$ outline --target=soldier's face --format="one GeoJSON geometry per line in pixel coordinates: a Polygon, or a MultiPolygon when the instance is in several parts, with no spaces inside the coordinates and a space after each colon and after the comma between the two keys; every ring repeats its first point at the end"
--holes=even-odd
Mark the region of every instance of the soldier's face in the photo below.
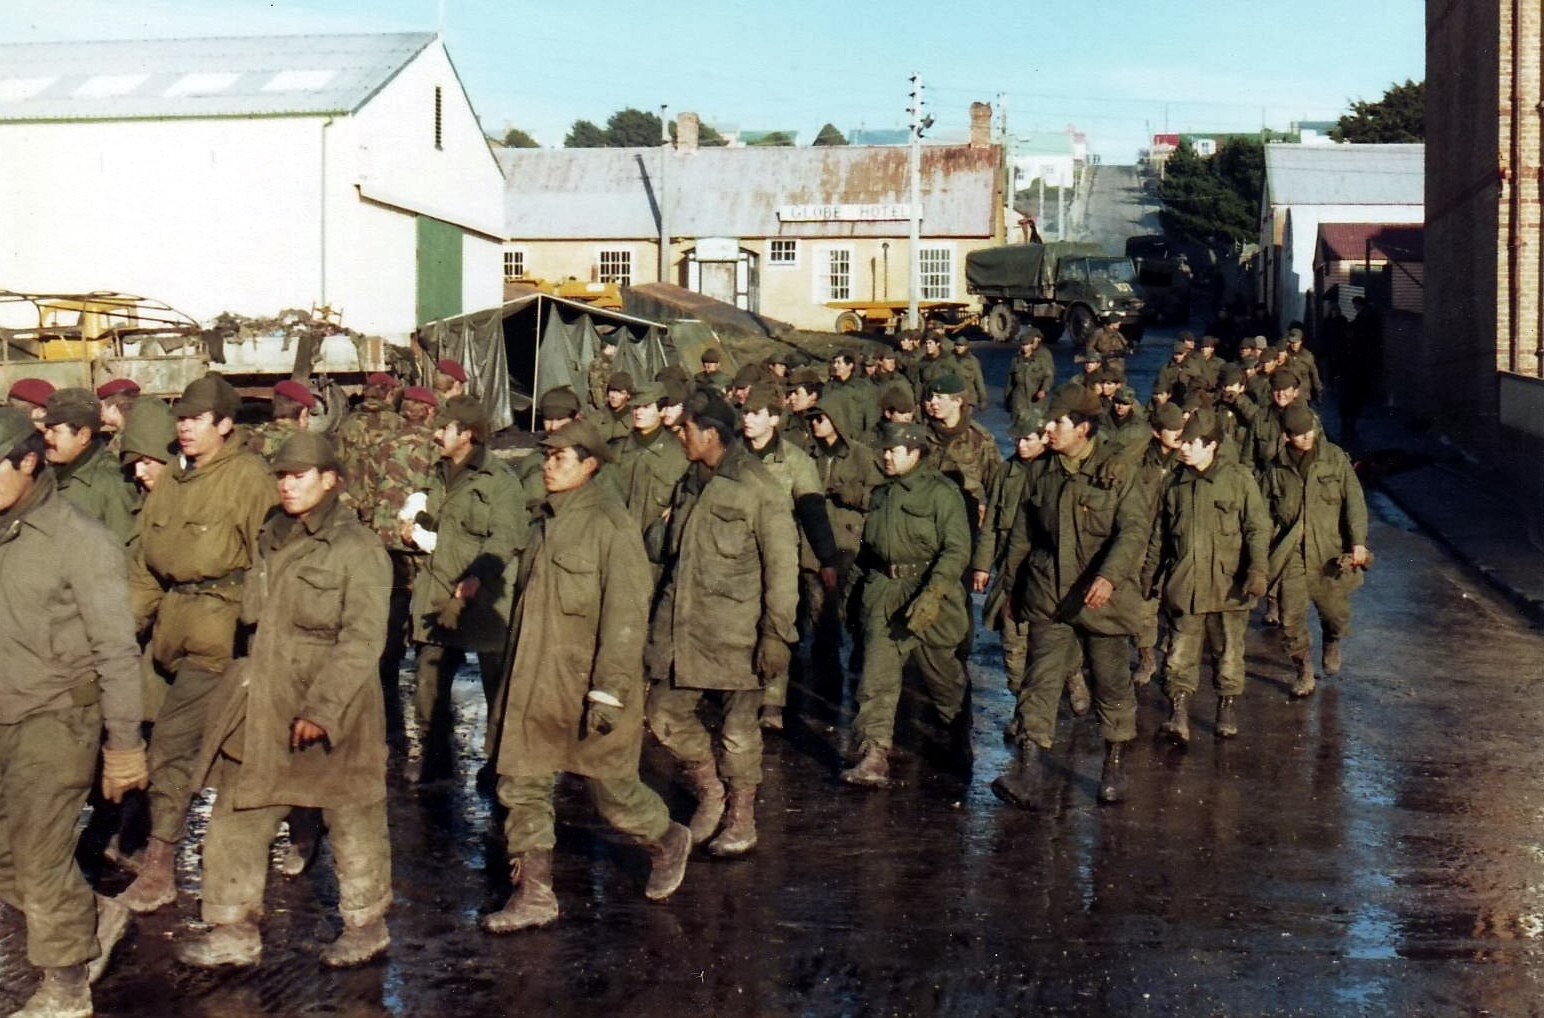
{"type": "Polygon", "coordinates": [[[903,445],[887,447],[882,453],[882,466],[885,473],[890,476],[901,476],[907,474],[916,467],[920,460],[922,453],[920,449],[916,449],[903,445]]]}
{"type": "Polygon", "coordinates": [[[35,453],[30,453],[22,459],[20,467],[13,466],[9,460],[0,460],[0,512],[8,511],[24,498],[32,489],[36,479],[32,473],[37,467],[35,453]]]}
{"type": "Polygon", "coordinates": [[[843,358],[836,358],[831,361],[830,366],[831,374],[838,379],[845,381],[850,377],[853,371],[853,364],[843,358]]]}
{"type": "Polygon", "coordinates": [[[1057,452],[1070,454],[1079,452],[1088,441],[1089,425],[1085,422],[1074,425],[1069,416],[1065,416],[1048,422],[1045,427],[1047,442],[1051,449],[1057,452]]]}
{"type": "Polygon", "coordinates": [[[1300,435],[1287,435],[1287,440],[1292,447],[1299,452],[1305,453],[1312,450],[1316,443],[1317,433],[1314,429],[1300,435]]]}
{"type": "Polygon", "coordinates": [[[1214,459],[1219,443],[1198,437],[1191,440],[1181,440],[1177,454],[1182,462],[1198,470],[1206,470],[1214,459]]]}
{"type": "Polygon", "coordinates": [[[443,457],[457,461],[469,454],[474,443],[474,437],[471,431],[463,429],[460,423],[452,420],[445,423],[435,432],[434,437],[443,457]]]}
{"type": "Polygon", "coordinates": [[[1182,429],[1160,429],[1157,433],[1158,439],[1163,448],[1172,451],[1176,450],[1181,446],[1182,429]]]}
{"type": "Polygon", "coordinates": [[[1044,436],[1040,431],[1029,435],[1021,436],[1016,440],[1016,453],[1019,459],[1026,461],[1036,459],[1045,452],[1046,444],[1044,436]]]}
{"type": "Polygon", "coordinates": [[[606,399],[609,407],[613,410],[620,410],[627,404],[630,398],[630,394],[624,390],[608,389],[606,395],[606,399]]]}
{"type": "Polygon", "coordinates": [[[580,458],[576,449],[571,447],[549,448],[546,452],[542,470],[544,484],[549,494],[573,490],[587,482],[599,468],[599,461],[593,457],[580,458]]]}
{"type": "Polygon", "coordinates": [[[334,470],[322,471],[314,466],[301,471],[280,472],[277,479],[278,495],[283,510],[292,517],[300,517],[316,508],[330,492],[337,488],[338,476],[334,470]]]}
{"type": "Polygon", "coordinates": [[[746,439],[752,443],[758,445],[771,437],[778,419],[769,409],[759,409],[754,411],[748,411],[743,415],[742,426],[742,431],[746,439]]]}
{"type": "Polygon", "coordinates": [[[815,404],[814,395],[801,386],[794,389],[788,396],[787,403],[790,410],[797,413],[806,411],[815,404]]]}
{"type": "Polygon", "coordinates": [[[809,420],[812,433],[818,438],[824,440],[829,439],[835,435],[835,429],[828,416],[822,413],[811,416],[809,420]]]}
{"type": "Polygon", "coordinates": [[[1280,408],[1284,408],[1290,405],[1296,400],[1299,390],[1295,387],[1289,387],[1285,388],[1272,390],[1272,398],[1275,405],[1280,408]]]}
{"type": "Polygon", "coordinates": [[[216,421],[213,411],[207,411],[194,417],[180,417],[177,423],[177,436],[180,450],[188,459],[198,462],[221,449],[234,424],[227,417],[216,421]]]}
{"type": "Polygon", "coordinates": [[[133,465],[133,474],[136,481],[146,492],[152,491],[166,468],[167,464],[148,457],[140,457],[133,465]]]}
{"type": "Polygon", "coordinates": [[[684,412],[684,405],[679,403],[665,405],[661,409],[661,423],[668,428],[674,428],[679,424],[684,412]]]}
{"type": "Polygon", "coordinates": [[[43,432],[46,446],[45,458],[49,463],[57,465],[67,465],[73,463],[90,447],[93,435],[89,428],[76,429],[68,423],[60,423],[46,426],[43,432]]]}
{"type": "Polygon", "coordinates": [[[687,418],[683,431],[683,445],[688,459],[693,462],[704,462],[710,460],[717,448],[719,441],[717,433],[713,428],[700,426],[695,419],[687,418]]]}
{"type": "Polygon", "coordinates": [[[657,402],[632,406],[632,424],[635,429],[642,432],[652,432],[660,426],[661,420],[661,414],[657,402]]]}

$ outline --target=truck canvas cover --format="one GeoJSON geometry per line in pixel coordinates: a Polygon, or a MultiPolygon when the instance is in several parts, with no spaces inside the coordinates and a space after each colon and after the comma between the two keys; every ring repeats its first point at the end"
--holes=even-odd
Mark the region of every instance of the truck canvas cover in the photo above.
{"type": "Polygon", "coordinates": [[[1069,241],[1046,244],[1018,244],[984,249],[968,253],[966,260],[967,292],[993,296],[1017,297],[1049,295],[1054,288],[1057,264],[1060,259],[1070,257],[1108,257],[1107,252],[1097,244],[1069,241]]]}

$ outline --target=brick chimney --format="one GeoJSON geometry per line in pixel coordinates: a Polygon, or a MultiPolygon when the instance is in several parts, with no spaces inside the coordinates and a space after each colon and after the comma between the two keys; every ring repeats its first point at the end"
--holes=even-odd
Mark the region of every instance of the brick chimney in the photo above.
{"type": "Polygon", "coordinates": [[[991,146],[992,120],[992,108],[989,103],[979,102],[973,102],[970,107],[970,124],[969,147],[974,148],[985,148],[991,146]]]}
{"type": "Polygon", "coordinates": [[[676,146],[678,150],[688,151],[697,149],[699,144],[700,118],[698,114],[687,112],[679,114],[677,121],[677,129],[676,146]]]}

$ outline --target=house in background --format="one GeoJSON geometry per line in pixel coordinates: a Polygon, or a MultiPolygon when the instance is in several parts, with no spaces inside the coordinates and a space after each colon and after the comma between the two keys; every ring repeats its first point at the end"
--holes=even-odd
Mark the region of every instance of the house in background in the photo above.
{"type": "Polygon", "coordinates": [[[1335,299],[1349,316],[1353,296],[1365,296],[1381,309],[1418,318],[1424,313],[1424,227],[1420,225],[1372,223],[1320,223],[1313,263],[1314,275],[1315,317],[1322,316],[1326,302],[1335,299]]]}
{"type": "MultiPolygon", "coordinates": [[[[634,285],[662,280],[802,328],[831,330],[837,314],[827,303],[846,300],[907,301],[910,203],[906,148],[857,146],[803,147],[698,147],[698,118],[684,113],[678,120],[675,146],[640,149],[508,149],[498,154],[505,173],[505,277],[634,285]]],[[[1003,242],[1003,150],[990,142],[991,107],[978,103],[972,110],[972,142],[965,145],[923,145],[921,151],[921,300],[965,300],[964,261],[969,251],[1003,242]]]]}
{"type": "Polygon", "coordinates": [[[330,305],[350,328],[401,342],[423,321],[499,303],[503,178],[443,44],[433,34],[402,34],[184,39],[0,46],[0,279],[8,289],[44,291],[120,290],[159,298],[203,321],[226,311],[264,317],[285,309],[330,305]]]}

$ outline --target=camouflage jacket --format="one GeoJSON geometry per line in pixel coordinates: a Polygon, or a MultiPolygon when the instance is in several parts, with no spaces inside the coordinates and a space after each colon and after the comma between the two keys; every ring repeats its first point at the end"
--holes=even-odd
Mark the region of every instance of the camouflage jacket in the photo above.
{"type": "Polygon", "coordinates": [[[433,428],[426,423],[411,423],[404,421],[396,433],[374,449],[374,454],[366,469],[371,480],[373,497],[369,505],[369,516],[365,521],[379,536],[387,549],[393,551],[415,551],[401,542],[398,515],[410,494],[427,490],[440,455],[433,438],[433,428]]]}

